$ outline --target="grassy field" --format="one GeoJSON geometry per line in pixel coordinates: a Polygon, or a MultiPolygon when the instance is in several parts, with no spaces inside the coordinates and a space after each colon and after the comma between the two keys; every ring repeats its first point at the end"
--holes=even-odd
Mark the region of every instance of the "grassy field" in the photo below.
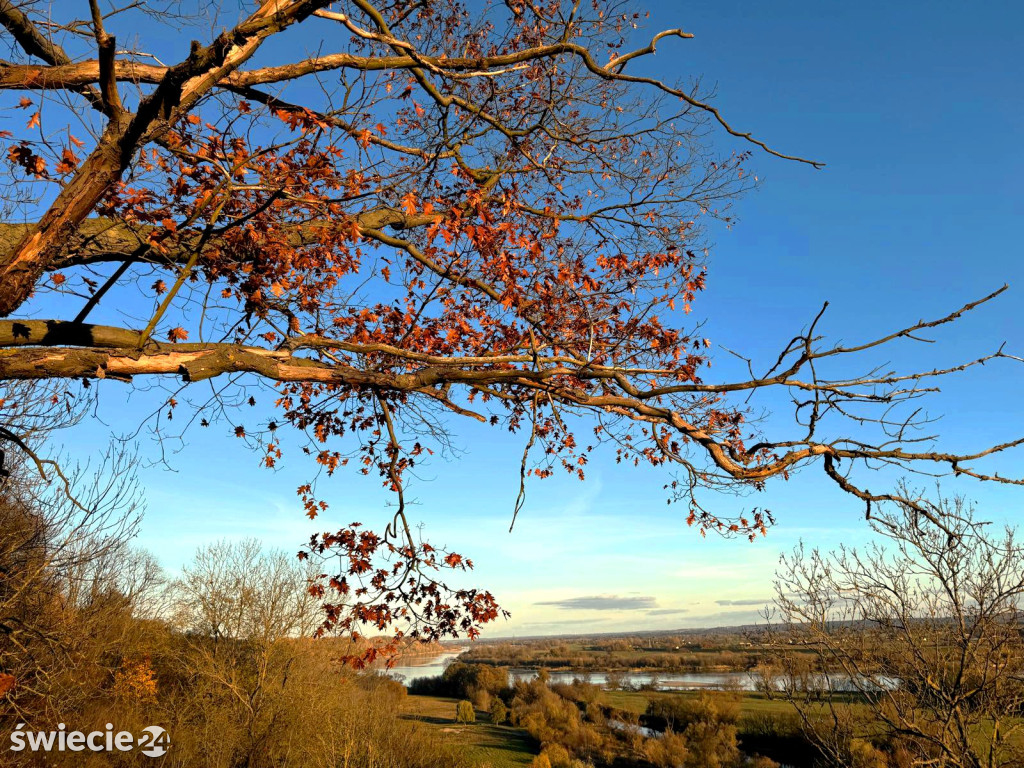
{"type": "MultiPolygon", "coordinates": [[[[646,711],[649,701],[660,698],[683,697],[696,698],[700,695],[700,691],[662,692],[651,692],[609,691],[602,691],[598,701],[602,704],[633,713],[642,714],[646,711]]],[[[740,701],[740,715],[769,714],[787,714],[793,712],[791,705],[785,701],[769,699],[759,692],[744,692],[740,701]]]]}
{"type": "Polygon", "coordinates": [[[438,730],[458,745],[475,765],[496,768],[526,768],[537,753],[535,746],[524,730],[507,726],[491,725],[487,713],[477,712],[478,722],[470,725],[456,724],[455,719],[457,699],[451,698],[424,696],[406,696],[402,716],[416,720],[438,730]]]}
{"type": "MultiPolygon", "coordinates": [[[[653,692],[607,691],[601,693],[598,702],[604,705],[635,714],[642,714],[646,712],[649,701],[659,698],[680,696],[695,698],[701,694],[697,691],[675,692],[653,692]]],[[[790,703],[777,699],[768,699],[764,694],[755,692],[743,692],[740,699],[740,719],[762,715],[784,716],[794,714],[794,709],[790,703]]],[[[1024,732],[1020,720],[1012,719],[1002,724],[1004,732],[1009,733],[1008,742],[1024,749],[1024,732]]],[[[991,724],[978,724],[973,733],[979,748],[986,744],[991,734],[991,724]]],[[[863,726],[871,720],[867,705],[855,704],[857,719],[863,726]]],[[[875,729],[870,727],[859,735],[866,738],[875,733],[875,729]]],[[[822,716],[827,716],[827,705],[821,704],[819,708],[822,716]]]]}

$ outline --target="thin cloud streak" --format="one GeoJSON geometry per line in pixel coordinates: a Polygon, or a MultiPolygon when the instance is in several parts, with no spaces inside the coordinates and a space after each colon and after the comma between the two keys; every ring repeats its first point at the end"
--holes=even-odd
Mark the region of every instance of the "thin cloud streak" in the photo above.
{"type": "Polygon", "coordinates": [[[585,596],[549,601],[542,601],[534,604],[540,606],[553,606],[568,610],[594,610],[598,611],[613,610],[647,610],[657,608],[656,598],[652,596],[635,596],[597,595],[595,596],[585,596]]]}

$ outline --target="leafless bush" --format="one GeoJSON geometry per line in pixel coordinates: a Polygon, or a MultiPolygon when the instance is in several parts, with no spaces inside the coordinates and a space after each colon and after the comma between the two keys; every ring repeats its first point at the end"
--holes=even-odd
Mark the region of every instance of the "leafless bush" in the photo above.
{"type": "MultiPolygon", "coordinates": [[[[782,674],[783,694],[795,704],[807,731],[834,765],[851,765],[866,749],[864,740],[871,740],[910,765],[939,765],[968,768],[1022,765],[1019,712],[1024,701],[1024,639],[1021,632],[1021,599],[1024,594],[1024,549],[1012,529],[997,530],[975,519],[974,511],[960,499],[922,502],[932,514],[921,514],[917,506],[896,505],[872,522],[881,541],[860,550],[843,547],[829,553],[800,548],[783,559],[777,583],[777,618],[791,629],[785,636],[777,624],[776,640],[784,638],[813,653],[821,673],[805,676],[782,674]]],[[[781,664],[790,673],[794,654],[781,654],[781,664]]]]}

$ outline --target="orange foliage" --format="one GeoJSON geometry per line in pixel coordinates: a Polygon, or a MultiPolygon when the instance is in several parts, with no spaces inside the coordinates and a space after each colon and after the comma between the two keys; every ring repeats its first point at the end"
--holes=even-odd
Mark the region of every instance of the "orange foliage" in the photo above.
{"type": "Polygon", "coordinates": [[[138,661],[123,659],[120,668],[115,671],[113,686],[115,694],[120,698],[129,701],[136,701],[154,699],[157,693],[157,680],[149,658],[145,658],[138,661]]]}

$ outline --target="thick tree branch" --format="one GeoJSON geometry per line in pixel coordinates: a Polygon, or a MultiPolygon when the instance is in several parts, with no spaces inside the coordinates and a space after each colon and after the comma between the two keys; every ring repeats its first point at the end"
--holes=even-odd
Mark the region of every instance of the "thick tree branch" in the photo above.
{"type": "MultiPolygon", "coordinates": [[[[568,358],[543,359],[534,354],[485,356],[465,359],[409,354],[389,345],[366,345],[309,337],[296,337],[274,349],[219,343],[166,344],[145,340],[140,332],[121,328],[52,321],[2,321],[0,329],[0,379],[35,380],[54,378],[103,378],[130,379],[135,376],[179,376],[189,383],[232,373],[249,373],[281,383],[305,382],[379,392],[424,394],[451,403],[438,389],[453,385],[484,390],[518,388],[526,392],[540,392],[565,406],[624,415],[633,420],[670,427],[684,439],[699,445],[720,472],[742,482],[761,482],[817,457],[824,457],[824,471],[844,490],[866,501],[898,500],[896,496],[863,491],[837,470],[836,462],[844,459],[886,461],[910,467],[926,462],[948,465],[952,471],[1002,483],[1023,484],[1022,480],[978,473],[964,464],[1023,445],[1024,438],[966,454],[873,446],[849,440],[790,442],[787,450],[766,460],[760,445],[741,452],[713,431],[696,425],[675,407],[652,402],[634,387],[616,394],[608,385],[622,384],[624,373],[636,377],[638,372],[588,364],[568,358]],[[327,347],[358,355],[365,361],[370,356],[394,357],[408,364],[377,369],[332,359],[325,361],[296,356],[297,351],[327,347]],[[604,381],[604,391],[595,392],[585,383],[604,381]],[[423,366],[409,371],[412,362],[423,366]]],[[[669,449],[660,437],[657,443],[670,459],[688,465],[690,461],[669,449]]],[[[706,385],[692,384],[688,391],[702,391],[706,385]]],[[[770,386],[777,382],[754,382],[750,386],[770,386]]]]}
{"type": "MultiPolygon", "coordinates": [[[[55,271],[77,266],[115,262],[135,262],[168,265],[185,263],[202,238],[202,232],[185,230],[178,233],[174,243],[163,252],[140,250],[149,240],[150,236],[160,231],[158,227],[150,225],[130,224],[106,218],[90,218],[81,222],[74,235],[64,242],[44,271],[55,271]]],[[[387,229],[404,230],[428,226],[442,219],[442,214],[409,214],[395,207],[383,206],[354,214],[351,219],[358,227],[376,231],[387,229]]],[[[323,220],[294,224],[289,240],[295,248],[318,242],[325,230],[344,226],[345,220],[323,220]]],[[[17,245],[38,225],[33,223],[17,224],[0,222],[0,253],[17,245]]],[[[217,236],[208,238],[207,247],[223,246],[223,239],[217,236]]]]}
{"type": "MultiPolygon", "coordinates": [[[[70,58],[61,46],[57,45],[43,35],[29,17],[8,0],[0,0],[0,22],[15,39],[25,52],[48,63],[52,67],[61,67],[74,66],[70,58]]],[[[84,96],[94,108],[103,110],[103,99],[99,91],[93,87],[91,82],[84,81],[62,87],[84,96]]],[[[97,62],[97,81],[99,67],[97,62]]]]}
{"type": "Polygon", "coordinates": [[[26,300],[40,276],[104,195],[127,168],[138,148],[165,135],[170,128],[208,90],[252,56],[265,39],[306,17],[329,0],[266,0],[258,11],[233,30],[223,33],[210,45],[196,50],[182,63],[168,69],[154,92],[145,98],[134,116],[119,114],[112,116],[98,144],[38,223],[30,229],[14,249],[0,260],[0,316],[8,316],[26,300]]]}

